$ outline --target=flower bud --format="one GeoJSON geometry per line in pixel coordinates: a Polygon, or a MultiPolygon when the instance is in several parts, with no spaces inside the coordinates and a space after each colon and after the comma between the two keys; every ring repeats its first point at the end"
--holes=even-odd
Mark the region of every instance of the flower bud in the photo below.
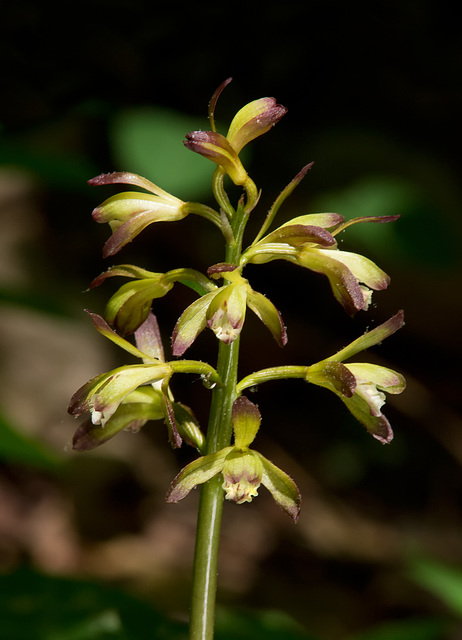
{"type": "Polygon", "coordinates": [[[187,148],[211,160],[222,167],[236,185],[243,185],[247,182],[248,178],[247,174],[235,150],[224,136],[216,132],[208,131],[194,131],[187,134],[184,144],[187,148]]]}
{"type": "Polygon", "coordinates": [[[287,112],[286,108],[276,103],[276,99],[267,97],[259,99],[247,104],[235,115],[228,130],[227,139],[238,155],[243,147],[250,142],[261,135],[269,131],[283,116],[287,112]]]}

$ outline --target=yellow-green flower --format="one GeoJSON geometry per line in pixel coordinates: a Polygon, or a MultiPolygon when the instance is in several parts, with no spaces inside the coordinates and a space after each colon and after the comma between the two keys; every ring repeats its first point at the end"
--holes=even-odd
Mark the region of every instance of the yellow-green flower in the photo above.
{"type": "Polygon", "coordinates": [[[386,289],[390,281],[390,277],[371,260],[358,254],[339,250],[335,236],[350,225],[365,222],[385,223],[396,220],[400,216],[359,217],[346,222],[342,216],[334,213],[324,213],[298,216],[267,235],[245,251],[242,259],[243,265],[247,262],[260,264],[279,259],[283,259],[327,276],[334,296],[349,315],[353,315],[358,311],[367,309],[371,301],[372,291],[386,289]]]}
{"type": "Polygon", "coordinates": [[[103,174],[88,181],[90,185],[94,186],[114,184],[126,184],[142,188],[150,193],[134,191],[120,193],[110,197],[94,210],[92,215],[94,220],[99,223],[109,223],[113,233],[103,248],[103,257],[107,257],[115,254],[149,225],[156,222],[171,222],[181,220],[192,212],[208,219],[221,229],[220,215],[212,209],[199,203],[185,202],[168,193],[147,179],[136,174],[125,172],[116,172],[108,174],[103,174]]]}
{"type": "Polygon", "coordinates": [[[280,346],[286,345],[287,339],[287,334],[280,315],[273,303],[262,294],[252,289],[247,280],[243,278],[235,266],[223,262],[208,269],[208,275],[215,278],[222,277],[228,280],[229,284],[207,293],[191,304],[180,317],[175,327],[172,338],[173,355],[182,355],[204,329],[208,327],[213,331],[218,339],[227,344],[233,342],[240,334],[244,323],[247,305],[257,315],[268,328],[280,346]]]}
{"type": "Polygon", "coordinates": [[[240,109],[231,122],[227,135],[227,139],[238,155],[243,147],[256,138],[267,132],[287,113],[287,109],[281,105],[277,104],[276,100],[271,97],[265,97],[251,102],[240,109]]]}
{"type": "Polygon", "coordinates": [[[219,165],[230,177],[236,185],[245,185],[249,178],[238,156],[243,147],[251,141],[270,130],[282,117],[288,111],[276,102],[274,98],[262,98],[245,105],[233,118],[226,137],[214,131],[194,131],[187,134],[184,143],[187,148],[205,157],[219,165]]]}
{"type": "Polygon", "coordinates": [[[133,332],[147,319],[153,300],[164,296],[171,290],[176,282],[180,282],[202,294],[216,290],[216,285],[201,273],[193,269],[182,268],[163,273],[152,272],[132,265],[119,265],[108,269],[92,281],[90,288],[98,286],[109,277],[124,276],[132,279],[118,289],[108,301],[105,312],[105,318],[109,324],[113,325],[120,334],[125,335],[133,332]]]}
{"type": "Polygon", "coordinates": [[[89,413],[91,418],[77,430],[74,440],[74,447],[81,450],[96,447],[123,429],[137,430],[149,420],[163,417],[167,425],[171,444],[176,447],[180,446],[183,437],[201,451],[204,440],[191,413],[182,405],[174,403],[169,387],[169,382],[174,372],[194,373],[203,376],[205,380],[215,383],[220,381],[212,366],[202,362],[182,360],[169,363],[164,361],[163,351],[156,319],[152,313],[135,333],[136,346],[124,339],[111,329],[104,319],[96,314],[89,313],[96,328],[100,333],[131,354],[141,359],[143,363],[124,366],[96,376],[81,387],[72,397],[68,410],[70,414],[76,417],[89,413]]]}
{"type": "Polygon", "coordinates": [[[342,363],[346,359],[350,358],[360,351],[380,342],[400,328],[404,323],[403,313],[399,312],[389,320],[373,330],[363,335],[333,356],[306,368],[305,378],[309,382],[330,389],[342,400],[354,417],[366,427],[367,431],[382,443],[389,443],[394,436],[389,421],[383,414],[381,409],[386,399],[385,393],[398,394],[404,391],[406,385],[404,377],[399,373],[387,367],[366,363],[342,363]]]}
{"type": "Polygon", "coordinates": [[[246,389],[273,380],[292,378],[301,378],[310,383],[327,388],[335,393],[344,403],[356,419],[364,425],[370,434],[383,443],[389,443],[394,436],[391,427],[381,409],[385,401],[385,392],[399,395],[405,388],[405,380],[402,375],[386,367],[365,363],[343,363],[348,359],[360,352],[380,343],[403,326],[404,322],[403,312],[401,311],[386,322],[367,332],[332,356],[310,366],[296,365],[283,365],[260,370],[245,377],[237,385],[236,390],[239,395],[246,389]]]}
{"type": "Polygon", "coordinates": [[[296,521],[300,511],[300,493],[292,478],[258,452],[249,448],[259,429],[261,418],[258,408],[243,395],[234,402],[232,416],[235,442],[233,446],[229,446],[215,453],[200,457],[185,467],[173,481],[167,496],[167,502],[177,502],[185,497],[192,489],[217,475],[222,473],[225,498],[238,504],[249,502],[258,495],[258,490],[261,484],[268,489],[279,506],[283,509],[296,521]]]}

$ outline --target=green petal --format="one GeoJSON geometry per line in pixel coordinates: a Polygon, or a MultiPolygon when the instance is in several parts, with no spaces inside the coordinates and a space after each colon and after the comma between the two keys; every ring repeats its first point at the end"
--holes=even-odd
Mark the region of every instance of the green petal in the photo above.
{"type": "Polygon", "coordinates": [[[92,281],[89,288],[91,289],[101,284],[106,278],[117,276],[122,276],[139,279],[148,278],[154,278],[162,276],[164,274],[152,272],[133,265],[125,264],[111,267],[102,273],[92,281]]]}
{"type": "Polygon", "coordinates": [[[386,289],[390,281],[389,276],[372,261],[365,257],[358,254],[338,250],[334,252],[334,255],[328,250],[319,249],[319,253],[333,258],[346,266],[353,274],[358,281],[375,290],[381,290],[386,289]]]}
{"type": "Polygon", "coordinates": [[[174,356],[181,356],[194,341],[201,332],[206,326],[206,315],[209,304],[217,293],[215,290],[203,296],[191,304],[182,314],[177,322],[172,335],[172,351],[174,356]]]}
{"type": "Polygon", "coordinates": [[[258,452],[253,452],[260,458],[263,468],[262,484],[268,489],[279,506],[297,523],[300,511],[301,496],[297,486],[290,476],[284,472],[258,452]]]}
{"type": "Polygon", "coordinates": [[[287,342],[287,333],[280,314],[272,302],[262,294],[249,288],[247,298],[247,304],[249,307],[259,318],[271,332],[280,347],[284,346],[287,342]]]}
{"type": "Polygon", "coordinates": [[[274,242],[286,243],[292,246],[299,246],[305,244],[312,243],[318,245],[331,247],[337,245],[335,238],[323,227],[310,225],[293,224],[283,226],[266,236],[262,244],[267,243],[276,243],[274,242]]]}
{"type": "Polygon", "coordinates": [[[139,358],[143,359],[147,356],[129,342],[120,336],[113,330],[109,326],[105,320],[99,315],[86,310],[92,321],[99,333],[106,337],[119,346],[131,354],[139,358]]]}
{"type": "Polygon", "coordinates": [[[100,420],[103,425],[111,416],[125,397],[139,386],[162,380],[171,374],[171,370],[169,366],[165,364],[146,365],[142,364],[122,367],[116,369],[107,374],[109,377],[104,385],[100,386],[91,399],[94,411],[94,420],[97,421],[96,414],[101,414],[100,420]]]}
{"type": "Polygon", "coordinates": [[[241,396],[235,400],[232,409],[232,420],[235,437],[235,445],[238,449],[247,447],[252,443],[255,438],[261,423],[261,416],[257,406],[250,401],[247,397],[241,396]]]}
{"type": "Polygon", "coordinates": [[[179,202],[179,200],[147,179],[131,172],[115,172],[107,174],[102,174],[88,181],[88,185],[95,186],[114,184],[129,184],[129,185],[141,187],[164,199],[179,202]]]}
{"type": "Polygon", "coordinates": [[[173,403],[174,413],[179,434],[184,439],[187,444],[196,448],[201,453],[203,453],[205,446],[205,438],[191,409],[185,405],[178,403],[173,403]]]}
{"type": "Polygon", "coordinates": [[[118,331],[124,335],[131,333],[137,329],[145,320],[149,312],[153,300],[164,296],[172,289],[173,283],[167,283],[161,273],[159,278],[136,280],[125,284],[112,296],[108,302],[105,313],[106,318],[109,323],[114,324],[118,331]]]}
{"type": "Polygon", "coordinates": [[[93,396],[97,391],[101,387],[105,384],[112,374],[112,372],[100,374],[94,377],[77,390],[73,395],[69,404],[68,411],[71,415],[78,416],[84,413],[90,409],[90,403],[93,396]]]}
{"type": "MultiPolygon", "coordinates": [[[[357,386],[358,391],[350,398],[339,396],[344,403],[355,418],[364,425],[369,433],[378,440],[385,444],[389,443],[393,438],[393,432],[389,422],[385,416],[379,411],[375,410],[370,401],[366,400],[364,396],[359,393],[361,385],[357,386]],[[370,412],[374,410],[375,416],[370,412]]],[[[382,403],[385,401],[382,398],[382,403]]]]}
{"type": "Polygon", "coordinates": [[[194,131],[187,134],[184,143],[187,148],[211,160],[224,169],[231,179],[237,185],[244,185],[247,178],[247,174],[239,159],[235,150],[224,136],[218,133],[211,131],[194,131]]]}
{"type": "Polygon", "coordinates": [[[182,499],[196,486],[205,482],[222,471],[224,460],[234,447],[230,446],[214,454],[200,457],[186,466],[176,477],[173,481],[166,497],[167,502],[174,503],[182,499]]]}
{"type": "Polygon", "coordinates": [[[356,277],[347,266],[337,259],[337,254],[342,253],[338,251],[321,250],[317,248],[302,248],[298,256],[298,263],[303,266],[316,272],[325,274],[328,277],[334,296],[343,307],[348,314],[352,316],[358,311],[367,308],[367,305],[363,291],[356,277]]]}
{"type": "Polygon", "coordinates": [[[113,232],[112,236],[108,239],[103,248],[103,257],[108,257],[120,251],[126,244],[130,242],[150,224],[163,221],[172,222],[180,220],[189,215],[186,207],[161,203],[156,206],[135,213],[126,220],[119,221],[118,218],[110,223],[113,232]]]}
{"type": "Polygon", "coordinates": [[[256,138],[269,131],[283,116],[288,110],[284,107],[277,104],[274,98],[265,97],[251,102],[240,109],[234,117],[230,125],[227,136],[228,140],[238,154],[244,146],[256,138]]]}
{"type": "Polygon", "coordinates": [[[123,192],[110,197],[94,210],[92,216],[97,223],[104,223],[114,221],[121,223],[125,222],[140,213],[148,211],[156,211],[165,207],[169,210],[178,208],[178,203],[182,201],[174,202],[165,201],[157,196],[138,192],[123,192]]]}
{"type": "MultiPolygon", "coordinates": [[[[151,311],[144,322],[135,332],[135,340],[137,348],[151,359],[160,360],[158,361],[165,362],[164,353],[162,341],[159,328],[156,317],[151,311]]],[[[146,365],[145,359],[143,359],[146,365]]]]}
{"type": "Polygon", "coordinates": [[[404,376],[387,367],[366,363],[348,363],[346,366],[354,375],[358,383],[362,381],[374,384],[380,389],[393,394],[398,394],[404,391],[406,384],[404,376]]]}
{"type": "Polygon", "coordinates": [[[345,347],[329,359],[330,360],[342,361],[350,358],[360,352],[380,343],[386,338],[394,333],[404,325],[404,315],[403,311],[399,311],[396,315],[374,329],[368,332],[345,347]]]}
{"type": "Polygon", "coordinates": [[[308,214],[296,217],[288,221],[279,228],[280,229],[290,226],[297,225],[321,227],[325,229],[333,229],[338,225],[344,221],[344,217],[336,213],[319,213],[317,214],[308,214]]]}
{"type": "Polygon", "coordinates": [[[93,424],[90,419],[83,423],[76,431],[73,438],[73,449],[79,451],[85,451],[93,449],[106,442],[122,430],[128,429],[134,431],[138,431],[148,420],[158,420],[163,418],[163,412],[160,401],[160,394],[158,394],[158,403],[133,403],[129,402],[121,404],[111,418],[106,422],[105,426],[93,424]]]}

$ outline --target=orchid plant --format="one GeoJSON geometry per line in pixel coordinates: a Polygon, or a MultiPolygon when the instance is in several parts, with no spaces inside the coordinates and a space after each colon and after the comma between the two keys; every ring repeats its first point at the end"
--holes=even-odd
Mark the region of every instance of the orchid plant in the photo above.
{"type": "Polygon", "coordinates": [[[137,431],[151,420],[164,420],[172,447],[180,447],[183,442],[197,449],[198,457],[178,473],[167,492],[167,502],[174,503],[186,497],[195,486],[202,486],[198,514],[190,625],[190,639],[207,640],[213,639],[218,550],[224,498],[239,504],[254,500],[261,484],[269,490],[277,504],[296,522],[300,511],[300,494],[294,479],[252,447],[261,424],[260,408],[244,394],[247,390],[266,381],[297,378],[332,391],[372,436],[382,443],[390,443],[394,433],[382,411],[386,393],[399,394],[406,388],[403,376],[387,367],[348,361],[358,353],[383,341],[403,325],[402,312],[355,340],[340,351],[315,364],[274,366],[239,378],[238,366],[240,337],[248,308],[263,322],[281,348],[287,343],[286,329],[278,309],[264,294],[255,290],[243,274],[247,263],[260,264],[282,259],[326,276],[336,299],[350,316],[368,309],[373,291],[386,289],[390,277],[368,258],[339,249],[337,237],[353,224],[392,223],[398,216],[352,218],[347,221],[337,213],[302,214],[270,231],[278,210],[313,165],[306,165],[273,202],[257,234],[250,244],[243,243],[246,223],[258,205],[260,192],[242,164],[240,153],[245,146],[270,130],[287,112],[272,98],[261,98],[244,106],[233,118],[226,136],[217,132],[214,117],[217,100],[230,78],[217,89],[209,105],[210,131],[194,131],[186,135],[185,147],[217,164],[212,183],[216,209],[197,202],[184,202],[144,178],[129,172],[106,173],[88,181],[93,186],[125,184],[140,189],[112,195],[92,212],[97,223],[109,223],[112,233],[102,250],[105,257],[114,255],[152,223],[179,221],[191,214],[200,215],[216,226],[223,236],[224,262],[210,266],[206,274],[189,267],[158,274],[130,264],[110,267],[90,284],[93,288],[113,276],[129,278],[109,300],[103,317],[89,312],[93,324],[101,334],[141,361],[97,375],[74,394],[68,410],[74,416],[88,415],[74,434],[73,447],[82,452],[100,445],[123,430],[137,431]],[[172,331],[172,358],[166,361],[156,318],[152,311],[153,300],[163,297],[178,283],[195,291],[198,298],[183,311],[172,331]],[[191,408],[174,399],[169,384],[172,376],[180,373],[199,375],[210,390],[211,400],[208,425],[204,433],[191,408]],[[214,365],[182,357],[202,331],[210,328],[218,340],[218,357],[214,365]],[[237,202],[232,205],[227,188],[228,179],[243,190],[237,202]]]}

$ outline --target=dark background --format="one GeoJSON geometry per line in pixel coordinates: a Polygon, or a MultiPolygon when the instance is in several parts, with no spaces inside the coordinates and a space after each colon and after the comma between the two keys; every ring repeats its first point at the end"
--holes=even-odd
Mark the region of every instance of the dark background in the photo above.
{"type": "MultiPolygon", "coordinates": [[[[384,625],[450,619],[452,637],[423,631],[415,638],[457,637],[458,608],[437,585],[462,563],[460,361],[461,58],[460,23],[449,2],[378,2],[368,5],[322,2],[229,5],[201,3],[182,7],[157,3],[96,1],[71,4],[19,2],[2,7],[0,130],[1,219],[3,227],[0,398],[6,428],[24,438],[23,449],[4,447],[1,480],[4,509],[0,522],[1,560],[5,573],[25,563],[48,574],[102,578],[144,596],[168,614],[184,619],[187,612],[196,497],[174,507],[162,504],[171,477],[191,458],[191,451],[170,452],[163,428],[152,424],[138,436],[124,433],[102,451],[76,456],[64,449],[75,426],[64,416],[68,397],[88,378],[125,360],[94,334],[82,311],[85,306],[101,313],[113,285],[82,295],[90,280],[109,265],[101,259],[101,246],[110,231],[91,222],[90,210],[114,191],[87,187],[85,180],[102,172],[137,169],[122,146],[124,127],[162,108],[207,129],[207,103],[216,87],[228,76],[234,78],[218,102],[217,120],[223,134],[234,113],[248,101],[272,94],[289,112],[269,134],[255,142],[246,166],[262,192],[259,222],[278,193],[308,161],[316,164],[279,214],[281,222],[300,214],[334,209],[346,217],[401,213],[398,223],[351,228],[344,236],[345,248],[369,255],[392,276],[390,289],[374,295],[372,309],[352,321],[332,298],[326,279],[279,262],[246,271],[255,288],[268,295],[282,312],[289,334],[289,345],[282,351],[250,316],[242,346],[241,375],[272,364],[304,364],[320,360],[404,307],[407,325],[366,358],[405,373],[409,389],[401,396],[388,398],[386,413],[395,429],[395,441],[385,448],[368,436],[326,392],[290,382],[259,389],[255,397],[264,418],[258,447],[293,476],[304,494],[301,521],[295,528],[264,493],[250,506],[226,505],[219,600],[233,609],[283,610],[322,640],[356,637],[384,625]],[[30,443],[47,449],[24,454],[30,443]]],[[[154,225],[114,259],[114,263],[133,262],[156,272],[187,265],[203,269],[223,258],[219,234],[201,220],[189,218],[176,225],[154,225]]],[[[191,295],[176,290],[156,306],[169,355],[169,332],[191,295]]],[[[197,381],[181,380],[175,390],[205,421],[209,397],[197,381]]],[[[215,358],[216,344],[211,333],[204,333],[187,355],[192,358],[215,358]]],[[[183,198],[184,178],[167,156],[164,161],[183,198]]],[[[159,152],[146,133],[147,156],[159,152]]],[[[200,184],[194,197],[210,203],[200,184]]],[[[453,593],[462,594],[462,582],[454,577],[453,593]]]]}

